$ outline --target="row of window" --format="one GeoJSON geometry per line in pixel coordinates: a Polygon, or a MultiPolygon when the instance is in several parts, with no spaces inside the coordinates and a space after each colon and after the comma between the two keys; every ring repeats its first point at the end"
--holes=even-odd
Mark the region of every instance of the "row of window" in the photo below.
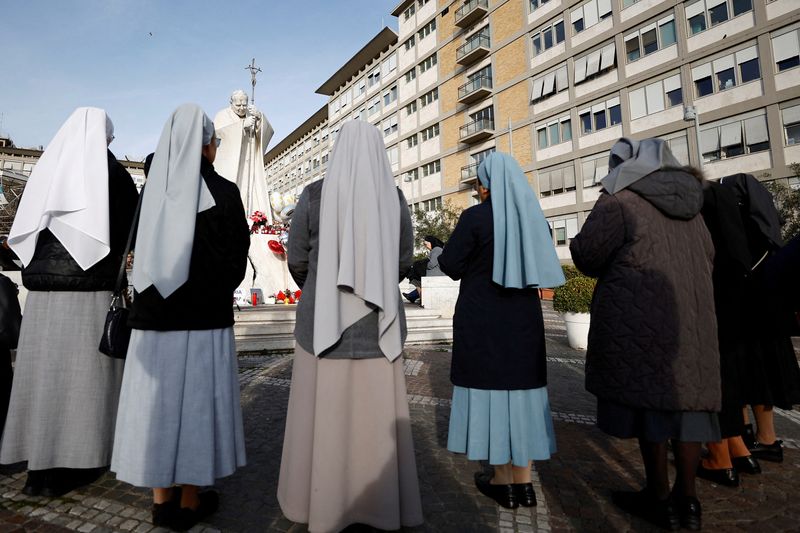
{"type": "Polygon", "coordinates": [[[414,134],[410,136],[406,139],[407,148],[412,148],[418,145],[419,141],[419,137],[421,137],[423,142],[427,141],[436,137],[440,134],[440,127],[439,123],[437,123],[432,125],[421,130],[418,134],[414,134]]]}
{"type": "Polygon", "coordinates": [[[406,9],[403,13],[404,22],[405,21],[409,20],[416,12],[418,8],[421,8],[431,0],[417,0],[417,3],[412,2],[406,9]]]}

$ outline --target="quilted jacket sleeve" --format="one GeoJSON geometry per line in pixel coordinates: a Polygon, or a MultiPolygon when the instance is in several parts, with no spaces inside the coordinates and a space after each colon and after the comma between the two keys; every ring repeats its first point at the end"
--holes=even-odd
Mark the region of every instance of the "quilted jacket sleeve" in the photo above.
{"type": "Polygon", "coordinates": [[[625,235],[624,219],[622,207],[618,199],[611,195],[603,193],[598,200],[584,224],[580,232],[571,240],[570,249],[573,260],[577,268],[587,275],[593,277],[599,277],[624,243],[625,235]]]}

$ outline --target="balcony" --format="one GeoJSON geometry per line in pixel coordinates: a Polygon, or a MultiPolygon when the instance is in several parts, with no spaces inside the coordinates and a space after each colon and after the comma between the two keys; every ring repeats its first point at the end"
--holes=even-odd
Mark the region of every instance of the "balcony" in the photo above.
{"type": "Polygon", "coordinates": [[[474,163],[469,165],[468,165],[461,168],[461,183],[466,185],[470,185],[474,184],[477,180],[477,171],[480,163],[474,163]]]}
{"type": "Polygon", "coordinates": [[[490,40],[489,36],[482,33],[473,36],[463,45],[457,49],[457,63],[461,65],[468,65],[486,56],[490,53],[490,40]]]}
{"type": "Polygon", "coordinates": [[[460,27],[463,28],[469,27],[482,18],[488,13],[488,0],[470,0],[463,5],[463,6],[456,10],[455,15],[455,24],[460,27]]]}
{"type": "Polygon", "coordinates": [[[461,127],[459,131],[460,135],[460,141],[467,144],[471,144],[485,139],[494,135],[494,119],[485,118],[473,121],[464,126],[461,127]]]}
{"type": "Polygon", "coordinates": [[[488,97],[492,92],[492,76],[483,74],[469,79],[467,83],[459,87],[458,92],[458,102],[464,104],[469,104],[488,97]]]}

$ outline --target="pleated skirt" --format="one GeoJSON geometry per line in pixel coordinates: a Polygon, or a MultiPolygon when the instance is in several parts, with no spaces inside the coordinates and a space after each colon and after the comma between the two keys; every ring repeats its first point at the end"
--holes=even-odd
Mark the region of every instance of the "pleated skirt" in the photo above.
{"type": "Polygon", "coordinates": [[[237,361],[232,328],[210,330],[186,331],[151,331],[133,330],[130,342],[120,398],[111,468],[121,480],[140,487],[163,488],[174,484],[213,485],[215,480],[230,475],[246,462],[237,361]]]}
{"type": "Polygon", "coordinates": [[[447,449],[456,453],[466,453],[469,460],[488,460],[491,465],[502,465],[512,462],[515,466],[524,467],[532,460],[547,460],[557,449],[546,387],[523,390],[483,390],[455,386],[453,392],[447,449]]]}
{"type": "Polygon", "coordinates": [[[97,351],[111,297],[111,292],[31,291],[27,298],[18,347],[9,410],[4,431],[0,462],[8,464],[27,460],[29,470],[56,468],[94,468],[110,464],[119,392],[123,374],[124,361],[111,358],[97,351]]]}
{"type": "Polygon", "coordinates": [[[278,501],[285,516],[291,521],[306,524],[310,532],[337,532],[351,524],[364,524],[387,531],[422,524],[423,520],[402,358],[390,362],[383,357],[370,359],[319,359],[298,346],[296,347],[278,487],[278,501]]]}

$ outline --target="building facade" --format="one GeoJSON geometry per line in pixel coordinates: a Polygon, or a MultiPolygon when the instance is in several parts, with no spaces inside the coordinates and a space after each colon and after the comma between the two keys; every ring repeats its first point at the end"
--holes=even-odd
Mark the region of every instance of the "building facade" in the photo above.
{"type": "MultiPolygon", "coordinates": [[[[398,33],[385,28],[317,91],[328,96],[328,151],[343,121],[360,117],[383,131],[392,168],[411,205],[429,211],[446,201],[463,208],[476,201],[472,190],[479,162],[494,150],[511,152],[520,163],[545,210],[560,257],[568,259],[568,246],[599,195],[599,180],[606,174],[609,149],[620,136],[665,138],[680,162],[702,167],[711,180],[737,172],[751,172],[763,180],[792,177],[789,163],[800,162],[800,1],[791,0],[403,0],[391,13],[398,18],[398,33]],[[694,108],[698,121],[686,114],[686,107],[694,108]]],[[[299,193],[305,183],[301,180],[293,185],[299,193]]]]}

